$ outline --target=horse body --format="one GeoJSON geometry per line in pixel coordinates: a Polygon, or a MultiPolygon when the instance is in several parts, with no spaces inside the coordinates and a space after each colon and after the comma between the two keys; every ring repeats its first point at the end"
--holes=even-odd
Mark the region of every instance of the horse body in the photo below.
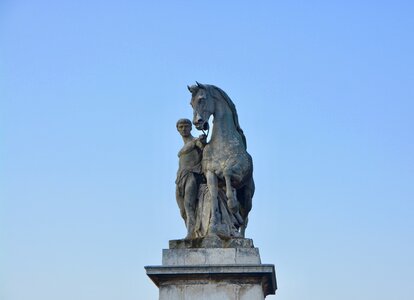
{"type": "Polygon", "coordinates": [[[202,167],[207,180],[207,183],[212,203],[212,219],[211,224],[214,225],[217,217],[218,205],[217,200],[219,187],[225,187],[228,207],[237,219],[241,219],[241,235],[244,236],[244,232],[248,221],[248,214],[251,209],[252,199],[254,192],[254,184],[252,175],[253,169],[252,157],[246,152],[246,141],[243,132],[239,126],[237,114],[235,107],[233,103],[224,91],[212,85],[204,85],[197,83],[197,85],[188,88],[192,93],[192,98],[191,102],[194,112],[193,122],[197,129],[206,129],[208,125],[208,120],[212,114],[214,118],[213,123],[213,129],[210,141],[203,150],[202,167]]]}

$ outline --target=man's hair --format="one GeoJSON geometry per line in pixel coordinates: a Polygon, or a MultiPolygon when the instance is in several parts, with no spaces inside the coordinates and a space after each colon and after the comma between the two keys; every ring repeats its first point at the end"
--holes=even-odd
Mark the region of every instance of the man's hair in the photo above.
{"type": "Polygon", "coordinates": [[[183,119],[179,119],[176,124],[177,129],[179,124],[184,124],[182,123],[187,124],[191,126],[192,126],[192,124],[190,120],[185,118],[181,118],[183,119]]]}

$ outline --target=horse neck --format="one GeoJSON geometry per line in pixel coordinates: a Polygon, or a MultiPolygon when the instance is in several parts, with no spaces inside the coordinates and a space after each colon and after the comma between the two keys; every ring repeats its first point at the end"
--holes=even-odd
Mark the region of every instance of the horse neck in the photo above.
{"type": "Polygon", "coordinates": [[[238,132],[235,125],[234,120],[233,114],[227,103],[225,101],[216,99],[215,108],[214,119],[213,124],[214,122],[213,129],[211,138],[211,142],[222,141],[227,141],[230,139],[234,139],[235,136],[241,140],[240,134],[238,132]]]}

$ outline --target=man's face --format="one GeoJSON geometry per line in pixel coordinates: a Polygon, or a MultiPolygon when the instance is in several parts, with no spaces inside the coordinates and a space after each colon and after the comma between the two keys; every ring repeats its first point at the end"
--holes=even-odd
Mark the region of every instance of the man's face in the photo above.
{"type": "Polygon", "coordinates": [[[179,132],[181,136],[186,137],[190,136],[191,130],[192,125],[185,123],[180,123],[179,125],[178,123],[177,129],[179,132]]]}

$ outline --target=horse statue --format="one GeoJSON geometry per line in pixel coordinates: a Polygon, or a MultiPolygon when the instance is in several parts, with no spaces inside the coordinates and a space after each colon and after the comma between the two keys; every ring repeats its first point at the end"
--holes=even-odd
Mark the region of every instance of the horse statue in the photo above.
{"type": "Polygon", "coordinates": [[[233,213],[236,219],[240,221],[240,235],[244,238],[248,220],[248,215],[252,207],[252,199],[255,188],[252,174],[253,172],[253,165],[251,157],[246,150],[247,146],[244,134],[239,124],[237,112],[234,104],[227,94],[219,88],[213,85],[201,84],[196,81],[197,85],[187,86],[192,95],[191,100],[191,105],[193,109],[193,123],[198,130],[207,130],[209,127],[208,121],[213,114],[213,127],[210,140],[205,146],[202,155],[202,168],[206,178],[211,207],[210,233],[214,234],[214,226],[217,222],[219,211],[219,196],[221,189],[225,189],[228,209],[233,213]]]}

